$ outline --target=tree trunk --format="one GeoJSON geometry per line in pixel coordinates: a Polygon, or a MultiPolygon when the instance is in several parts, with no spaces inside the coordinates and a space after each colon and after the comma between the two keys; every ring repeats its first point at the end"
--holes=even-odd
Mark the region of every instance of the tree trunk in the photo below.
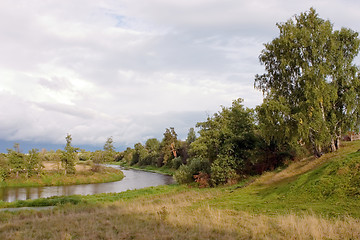
{"type": "Polygon", "coordinates": [[[335,152],[337,150],[336,141],[337,140],[332,139],[331,142],[331,152],[335,152]]]}

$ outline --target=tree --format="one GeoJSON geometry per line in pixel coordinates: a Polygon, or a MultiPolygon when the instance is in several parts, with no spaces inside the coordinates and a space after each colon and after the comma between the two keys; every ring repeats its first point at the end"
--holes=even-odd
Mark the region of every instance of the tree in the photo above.
{"type": "Polygon", "coordinates": [[[188,133],[186,141],[188,144],[189,145],[196,140],[196,134],[194,128],[190,128],[188,133]]]}
{"type": "Polygon", "coordinates": [[[211,164],[211,180],[214,185],[226,183],[241,175],[250,173],[252,166],[250,159],[251,157],[251,151],[255,148],[257,140],[255,133],[253,110],[246,108],[242,106],[243,99],[236,99],[229,108],[223,107],[221,111],[217,113],[212,117],[208,117],[207,121],[196,124],[200,129],[199,131],[200,135],[191,145],[191,154],[196,157],[208,160],[211,164]]]}
{"type": "Polygon", "coordinates": [[[112,137],[109,137],[104,145],[103,150],[104,148],[104,161],[114,161],[115,157],[116,154],[114,144],[113,146],[113,141],[112,137]]]}
{"type": "Polygon", "coordinates": [[[62,155],[61,160],[64,170],[65,175],[69,173],[70,174],[72,174],[76,172],[75,165],[77,156],[76,151],[77,153],[78,148],[76,148],[71,145],[72,139],[71,135],[69,134],[68,133],[65,139],[66,139],[66,145],[64,149],[64,151],[62,151],[62,155]]]}
{"type": "Polygon", "coordinates": [[[163,157],[163,164],[165,164],[166,165],[172,158],[176,158],[177,156],[177,150],[178,144],[177,135],[173,127],[169,127],[171,128],[166,128],[163,139],[161,143],[161,153],[163,157]]]}
{"type": "Polygon", "coordinates": [[[142,165],[141,163],[146,157],[148,153],[144,147],[141,143],[136,143],[134,146],[134,152],[133,150],[132,160],[130,164],[131,165],[139,164],[139,162],[141,166],[142,165]]]}
{"type": "Polygon", "coordinates": [[[4,181],[9,177],[10,171],[9,163],[4,154],[0,154],[0,181],[4,181]]]}
{"type": "Polygon", "coordinates": [[[42,171],[41,170],[43,167],[41,159],[39,155],[38,149],[30,149],[28,155],[25,156],[25,168],[27,177],[30,177],[34,175],[34,174],[38,174],[42,171]]]}
{"type": "Polygon", "coordinates": [[[359,44],[358,33],[346,28],[334,31],[330,21],[321,19],[312,7],[308,12],[302,13],[284,23],[277,24],[281,34],[271,42],[267,44],[259,57],[260,61],[265,67],[266,73],[255,77],[255,87],[263,91],[265,98],[263,108],[269,109],[271,105],[277,108],[276,117],[271,111],[268,116],[262,116],[269,121],[259,123],[266,124],[268,129],[284,129],[284,136],[275,131],[273,138],[281,138],[286,137],[295,142],[302,143],[313,149],[315,155],[320,156],[322,151],[330,148],[334,152],[339,146],[339,140],[343,131],[354,129],[359,123],[360,86],[358,70],[360,70],[352,63],[359,50],[359,44]]]}
{"type": "Polygon", "coordinates": [[[20,172],[21,173],[24,169],[24,156],[20,151],[19,145],[20,144],[16,143],[14,145],[14,150],[12,149],[7,149],[8,153],[7,157],[8,157],[10,168],[16,173],[16,177],[18,177],[20,172]]]}

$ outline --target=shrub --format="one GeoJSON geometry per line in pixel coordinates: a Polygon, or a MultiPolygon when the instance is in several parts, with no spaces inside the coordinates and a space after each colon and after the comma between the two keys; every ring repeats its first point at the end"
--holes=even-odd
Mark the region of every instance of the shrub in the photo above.
{"type": "Polygon", "coordinates": [[[232,168],[230,163],[231,161],[231,157],[229,157],[223,156],[223,158],[219,158],[215,160],[211,166],[211,181],[212,185],[230,184],[235,183],[238,177],[235,170],[232,168]]]}
{"type": "Polygon", "coordinates": [[[177,169],[182,165],[182,161],[181,157],[177,157],[173,159],[172,160],[171,162],[172,168],[177,169]]]}
{"type": "Polygon", "coordinates": [[[201,172],[205,174],[209,174],[210,172],[210,164],[208,160],[207,159],[197,158],[192,158],[188,165],[181,165],[174,175],[175,180],[180,184],[189,183],[194,181],[194,175],[198,175],[201,172]]]}
{"type": "Polygon", "coordinates": [[[193,181],[192,174],[190,170],[189,166],[185,165],[181,165],[177,171],[176,171],[174,175],[174,179],[175,179],[177,183],[182,184],[189,183],[193,181]]]}

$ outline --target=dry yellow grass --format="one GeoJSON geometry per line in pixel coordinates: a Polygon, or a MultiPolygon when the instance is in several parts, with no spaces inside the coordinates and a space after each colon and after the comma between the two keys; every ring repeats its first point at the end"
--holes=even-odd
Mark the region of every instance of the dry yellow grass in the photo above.
{"type": "MultiPolygon", "coordinates": [[[[45,161],[43,162],[44,168],[45,171],[59,170],[63,169],[60,162],[45,161]]],[[[91,168],[91,166],[82,164],[76,164],[75,167],[76,171],[80,171],[78,172],[85,171],[89,171],[91,168]]]]}
{"type": "Polygon", "coordinates": [[[190,191],[181,193],[138,199],[134,201],[124,202],[120,201],[115,203],[93,206],[68,206],[56,210],[43,212],[24,212],[17,215],[2,215],[9,219],[0,223],[0,239],[124,239],[360,239],[360,223],[358,219],[349,218],[328,220],[312,215],[300,216],[294,215],[276,216],[256,215],[241,211],[214,209],[204,204],[204,200],[214,197],[221,192],[207,191],[190,191]]]}

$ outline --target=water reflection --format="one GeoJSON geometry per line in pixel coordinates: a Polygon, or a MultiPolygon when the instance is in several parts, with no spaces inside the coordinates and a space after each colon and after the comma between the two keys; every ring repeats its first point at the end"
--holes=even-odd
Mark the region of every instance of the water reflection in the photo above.
{"type": "Polygon", "coordinates": [[[0,188],[0,200],[11,202],[17,200],[21,200],[43,198],[54,196],[71,195],[77,194],[81,195],[85,195],[101,193],[119,192],[153,186],[172,184],[174,182],[171,176],[167,176],[159,174],[135,170],[122,170],[125,176],[123,180],[115,182],[94,184],[75,185],[65,186],[34,187],[20,187],[22,188],[10,187],[0,188]]]}

